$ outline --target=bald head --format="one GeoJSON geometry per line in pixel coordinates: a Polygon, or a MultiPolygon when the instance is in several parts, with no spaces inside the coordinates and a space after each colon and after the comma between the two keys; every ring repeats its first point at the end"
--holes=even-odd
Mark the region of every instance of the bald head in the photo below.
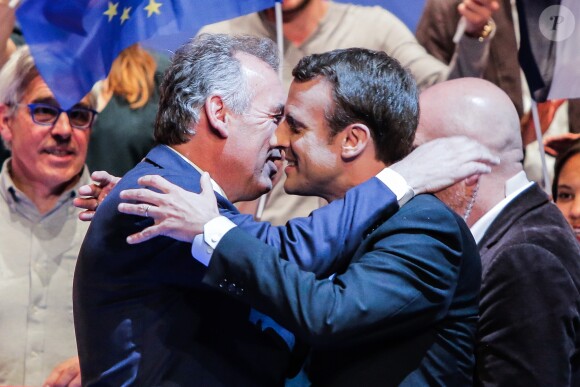
{"type": "Polygon", "coordinates": [[[472,78],[462,78],[455,80],[443,82],[427,89],[420,94],[420,104],[421,114],[415,140],[416,146],[438,138],[459,135],[467,136],[483,144],[500,157],[501,161],[500,165],[493,167],[491,174],[480,176],[477,186],[468,186],[464,181],[436,194],[438,197],[466,220],[467,224],[471,226],[494,206],[504,198],[505,182],[522,170],[523,149],[518,115],[512,102],[502,90],[488,81],[472,78]]]}
{"type": "Polygon", "coordinates": [[[520,164],[523,157],[522,144],[519,119],[516,109],[510,99],[500,88],[485,80],[474,78],[462,78],[437,84],[425,90],[420,97],[421,116],[416,136],[416,143],[420,144],[438,138],[456,135],[462,135],[475,139],[486,146],[501,157],[502,166],[507,166],[514,163],[520,164]]]}

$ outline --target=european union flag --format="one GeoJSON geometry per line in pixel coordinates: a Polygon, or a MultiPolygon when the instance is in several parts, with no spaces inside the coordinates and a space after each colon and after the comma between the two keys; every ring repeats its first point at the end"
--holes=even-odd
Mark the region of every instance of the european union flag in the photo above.
{"type": "Polygon", "coordinates": [[[192,36],[204,25],[240,16],[274,6],[276,0],[74,0],[24,0],[17,11],[17,17],[38,69],[46,82],[63,108],[67,109],[72,106],[88,93],[96,82],[106,77],[116,56],[125,48],[137,42],[156,36],[165,36],[179,33],[190,32],[192,36]]]}

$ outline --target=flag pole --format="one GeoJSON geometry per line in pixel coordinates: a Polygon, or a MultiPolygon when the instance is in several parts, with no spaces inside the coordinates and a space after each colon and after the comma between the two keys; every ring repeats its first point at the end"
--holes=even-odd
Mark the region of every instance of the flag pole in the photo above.
{"type": "MultiPolygon", "coordinates": [[[[279,78],[283,83],[283,67],[284,59],[283,61],[284,45],[282,14],[281,1],[275,1],[275,15],[276,35],[276,39],[280,61],[279,65],[278,74],[279,78]]],[[[258,200],[258,205],[256,210],[255,219],[257,220],[261,220],[266,204],[268,198],[268,194],[263,194],[258,200]]],[[[281,170],[279,173],[283,173],[281,170]]]]}
{"type": "Polygon", "coordinates": [[[536,136],[539,148],[541,164],[542,166],[542,173],[544,184],[544,190],[549,193],[551,188],[550,185],[550,181],[548,173],[545,153],[543,145],[543,138],[540,123],[538,109],[536,100],[532,100],[532,104],[531,108],[535,131],[536,136]]]}

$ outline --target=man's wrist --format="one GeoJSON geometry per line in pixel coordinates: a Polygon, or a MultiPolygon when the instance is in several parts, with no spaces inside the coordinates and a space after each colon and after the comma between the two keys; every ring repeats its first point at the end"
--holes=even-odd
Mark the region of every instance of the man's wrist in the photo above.
{"type": "Polygon", "coordinates": [[[411,186],[407,182],[403,176],[394,170],[390,168],[384,168],[376,177],[380,180],[394,193],[398,202],[400,208],[411,199],[415,196],[415,192],[411,186]]]}
{"type": "Polygon", "coordinates": [[[233,222],[223,216],[219,216],[212,219],[204,225],[204,232],[196,236],[192,244],[191,253],[194,258],[205,266],[209,266],[209,263],[214,250],[226,233],[236,226],[233,222]]]}
{"type": "Polygon", "coordinates": [[[491,18],[476,32],[470,32],[466,30],[465,33],[470,38],[476,39],[480,42],[484,42],[485,40],[490,39],[495,35],[496,25],[493,19],[491,18]]]}

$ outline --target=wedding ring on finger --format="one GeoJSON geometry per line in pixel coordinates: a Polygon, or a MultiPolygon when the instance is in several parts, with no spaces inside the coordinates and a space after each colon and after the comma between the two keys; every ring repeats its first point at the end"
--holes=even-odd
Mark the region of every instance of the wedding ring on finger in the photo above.
{"type": "Polygon", "coordinates": [[[146,217],[150,216],[148,214],[148,210],[150,207],[150,205],[147,205],[145,208],[145,217],[146,217]]]}

